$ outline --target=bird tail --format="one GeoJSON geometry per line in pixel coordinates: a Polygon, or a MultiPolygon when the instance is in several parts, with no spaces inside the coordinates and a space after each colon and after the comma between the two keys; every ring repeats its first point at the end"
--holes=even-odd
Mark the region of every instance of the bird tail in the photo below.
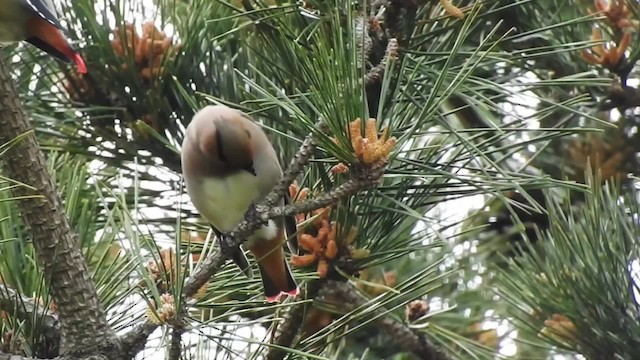
{"type": "Polygon", "coordinates": [[[279,301],[282,295],[296,296],[299,292],[298,286],[287,263],[281,241],[277,241],[282,237],[278,236],[275,240],[258,242],[250,248],[251,251],[258,260],[258,264],[260,271],[264,289],[265,296],[268,302],[275,302],[279,301]]]}
{"type": "Polygon", "coordinates": [[[267,302],[279,302],[281,295],[297,296],[299,293],[299,288],[286,261],[283,258],[284,274],[286,281],[284,286],[275,282],[272,276],[266,268],[259,263],[259,267],[261,274],[264,291],[267,302]]]}

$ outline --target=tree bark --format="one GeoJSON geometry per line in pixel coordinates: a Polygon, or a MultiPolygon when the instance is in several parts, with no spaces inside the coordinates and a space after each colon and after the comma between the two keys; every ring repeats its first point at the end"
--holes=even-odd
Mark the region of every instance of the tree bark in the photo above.
{"type": "MultiPolygon", "coordinates": [[[[37,195],[42,197],[21,199],[17,203],[25,224],[30,231],[35,249],[44,274],[50,283],[52,297],[57,303],[62,335],[61,348],[63,356],[71,358],[80,357],[86,354],[112,356],[119,351],[119,343],[114,331],[108,325],[105,314],[100,305],[94,284],[89,274],[88,267],[78,244],[77,234],[73,232],[47,168],[44,156],[39,147],[34,133],[30,133],[13,146],[2,159],[4,175],[20,182],[32,186],[35,190],[23,186],[13,189],[13,195],[22,197],[37,195]]],[[[4,59],[0,59],[0,145],[32,130],[32,128],[26,116],[9,71],[4,59]]]]}

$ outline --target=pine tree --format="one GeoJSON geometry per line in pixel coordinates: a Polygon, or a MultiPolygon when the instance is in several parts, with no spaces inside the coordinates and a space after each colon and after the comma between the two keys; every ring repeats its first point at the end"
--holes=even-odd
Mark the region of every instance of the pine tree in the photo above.
{"type": "Polygon", "coordinates": [[[60,16],[90,69],[86,76],[28,45],[15,44],[3,49],[0,64],[0,158],[3,162],[0,210],[0,358],[123,359],[448,359],[541,358],[633,359],[640,337],[638,294],[639,253],[635,183],[638,91],[636,74],[638,17],[636,0],[473,0],[285,1],[157,0],[77,0],[58,3],[60,16]],[[208,104],[225,104],[248,113],[264,127],[285,168],[285,180],[255,212],[270,218],[295,213],[301,254],[287,254],[303,294],[273,306],[265,303],[259,278],[248,279],[229,260],[229,251],[260,224],[251,215],[231,234],[216,238],[191,204],[181,182],[180,150],[185,128],[197,110],[208,104]],[[274,199],[288,192],[292,206],[276,208],[274,199]]]}

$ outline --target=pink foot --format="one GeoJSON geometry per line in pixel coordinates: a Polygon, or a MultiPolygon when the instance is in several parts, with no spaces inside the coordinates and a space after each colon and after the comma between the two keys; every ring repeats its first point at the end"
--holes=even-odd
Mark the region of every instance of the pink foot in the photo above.
{"type": "Polygon", "coordinates": [[[269,297],[266,297],[267,302],[272,303],[279,302],[281,297],[284,296],[290,296],[294,297],[298,295],[299,293],[299,287],[295,289],[287,292],[282,291],[277,295],[269,297]]]}
{"type": "MultiPolygon", "coordinates": [[[[293,296],[294,297],[298,295],[300,291],[299,288],[297,288],[295,289],[285,293],[284,294],[286,294],[290,296],[293,296]]],[[[280,293],[282,294],[284,293],[280,293]]]]}
{"type": "Polygon", "coordinates": [[[268,303],[272,303],[279,302],[280,298],[282,293],[278,293],[280,294],[274,296],[268,297],[266,297],[266,299],[268,303]]]}

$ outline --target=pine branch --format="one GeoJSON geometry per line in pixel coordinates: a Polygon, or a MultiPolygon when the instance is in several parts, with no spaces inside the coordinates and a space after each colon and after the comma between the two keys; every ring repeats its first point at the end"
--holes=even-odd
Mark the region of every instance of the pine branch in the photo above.
{"type": "MultiPolygon", "coordinates": [[[[62,204],[47,168],[44,156],[39,147],[35,136],[32,132],[8,151],[3,159],[4,172],[17,181],[32,186],[41,197],[23,199],[17,202],[25,224],[30,231],[38,259],[51,285],[51,294],[58,307],[62,334],[61,350],[63,354],[111,354],[119,346],[115,333],[108,324],[89,273],[87,264],[79,247],[77,236],[72,230],[62,204]]],[[[6,143],[19,136],[33,130],[25,114],[8,67],[4,59],[0,59],[0,143],[6,143]]],[[[11,190],[16,197],[26,197],[34,193],[27,187],[16,187],[11,190]]]]}
{"type": "Polygon", "coordinates": [[[148,320],[147,321],[137,326],[132,330],[120,338],[123,355],[128,359],[133,358],[146,347],[147,338],[157,329],[158,325],[148,320]]]}
{"type": "MultiPolygon", "coordinates": [[[[292,159],[290,164],[285,172],[281,181],[265,198],[263,203],[268,204],[275,204],[283,195],[288,189],[289,184],[293,181],[308,162],[315,148],[315,144],[310,133],[305,139],[299,150],[292,159]]],[[[225,262],[231,255],[218,250],[214,252],[207,258],[186,283],[183,292],[187,298],[194,295],[208,280],[212,276],[223,266],[225,262]]],[[[148,337],[158,326],[151,321],[147,321],[125,335],[121,339],[124,353],[132,357],[136,354],[144,349],[145,341],[148,337]]],[[[231,243],[227,247],[232,248],[240,245],[244,238],[241,234],[227,240],[231,243]]],[[[256,221],[250,224],[245,221],[239,225],[238,229],[243,226],[250,228],[247,232],[257,228],[262,222],[256,221]]]]}
{"type": "Polygon", "coordinates": [[[182,347],[181,349],[182,336],[185,331],[183,326],[174,326],[172,332],[171,336],[171,340],[168,359],[173,360],[179,360],[181,357],[182,347]]]}
{"type": "MultiPolygon", "coordinates": [[[[264,200],[264,204],[274,206],[282,198],[282,194],[286,193],[290,184],[292,183],[312,156],[316,146],[315,142],[310,133],[304,140],[301,146],[292,159],[284,174],[282,179],[278,185],[270,192],[264,200]]],[[[319,128],[325,127],[321,122],[315,126],[319,128]]]]}
{"type": "Polygon", "coordinates": [[[340,199],[353,195],[363,190],[373,187],[382,175],[383,167],[372,169],[360,174],[343,184],[327,193],[311,199],[302,202],[281,207],[268,208],[261,204],[256,208],[263,221],[273,218],[297,214],[298,213],[304,213],[334,204],[340,199]]]}
{"type": "MultiPolygon", "coordinates": [[[[283,347],[291,347],[295,338],[299,332],[299,330],[304,321],[305,307],[309,304],[305,302],[294,305],[290,307],[285,315],[283,324],[279,327],[278,332],[275,337],[274,344],[283,347]]],[[[325,282],[323,281],[313,281],[308,285],[308,289],[305,298],[311,300],[315,298],[325,282]]],[[[287,351],[281,349],[276,347],[271,347],[266,358],[268,360],[282,360],[287,355],[287,351]]]]}
{"type": "MultiPolygon", "coordinates": [[[[233,252],[244,240],[262,224],[272,218],[286,216],[306,212],[334,204],[340,199],[350,196],[362,190],[373,187],[382,176],[385,163],[373,168],[364,168],[359,170],[352,166],[351,172],[355,177],[325,194],[306,201],[281,207],[272,208],[263,202],[250,208],[245,215],[245,219],[230,233],[222,236],[220,240],[221,249],[211,254],[194,273],[185,284],[184,291],[185,296],[189,297],[196,293],[208,280],[212,276],[218,271],[233,252]]],[[[276,197],[282,197],[284,193],[279,193],[276,197]]],[[[271,192],[267,198],[273,196],[271,192]]],[[[297,156],[295,158],[304,159],[297,156]]]]}
{"type": "MultiPolygon", "coordinates": [[[[414,332],[403,324],[399,323],[388,317],[383,317],[376,322],[389,334],[389,338],[395,340],[400,347],[413,354],[422,360],[449,360],[449,357],[426,339],[423,335],[414,332]]],[[[319,297],[341,299],[341,306],[347,306],[352,308],[356,308],[364,305],[365,301],[351,284],[347,282],[331,281],[327,283],[320,291],[319,297]]],[[[380,314],[380,309],[373,311],[380,314]]],[[[374,317],[374,314],[369,315],[374,317]]]]}

